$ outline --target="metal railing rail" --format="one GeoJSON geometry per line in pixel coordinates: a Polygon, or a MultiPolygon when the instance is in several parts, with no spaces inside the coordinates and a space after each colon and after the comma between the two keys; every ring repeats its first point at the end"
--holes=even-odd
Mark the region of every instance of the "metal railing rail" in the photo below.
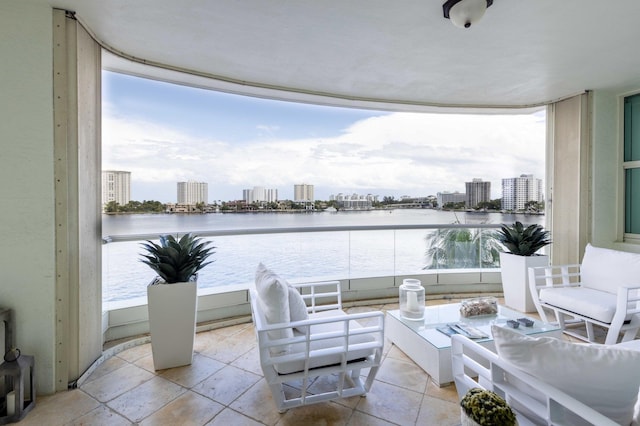
{"type": "MultiPolygon", "coordinates": [[[[274,234],[293,233],[336,232],[368,231],[395,230],[446,229],[475,229],[479,228],[488,229],[497,229],[501,227],[501,224],[426,224],[422,225],[411,224],[407,225],[381,225],[329,226],[305,227],[267,228],[250,228],[218,230],[208,230],[180,232],[180,234],[190,232],[201,237],[208,237],[246,235],[274,234]]],[[[157,239],[159,235],[168,233],[146,233],[143,234],[109,235],[102,238],[104,244],[119,242],[126,242],[157,239]]]]}

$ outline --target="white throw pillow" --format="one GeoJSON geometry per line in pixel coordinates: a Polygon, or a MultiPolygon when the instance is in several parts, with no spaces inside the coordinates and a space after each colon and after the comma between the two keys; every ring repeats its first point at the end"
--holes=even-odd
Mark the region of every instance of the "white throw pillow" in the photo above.
{"type": "Polygon", "coordinates": [[[555,387],[622,425],[631,424],[640,386],[640,351],[636,351],[612,346],[571,343],[550,337],[529,337],[518,332],[494,325],[492,331],[498,355],[529,374],[555,387]]]}
{"type": "MultiPolygon", "coordinates": [[[[300,321],[309,319],[309,315],[307,309],[307,307],[302,296],[297,289],[288,284],[288,288],[289,296],[288,294],[289,301],[290,319],[292,322],[296,321],[300,321]]],[[[306,333],[306,325],[301,327],[296,327],[297,330],[303,333],[306,333]]]]}
{"type": "MultiPolygon", "coordinates": [[[[290,323],[289,298],[289,286],[284,282],[273,272],[260,263],[256,271],[255,282],[256,289],[259,297],[258,304],[259,302],[268,324],[290,323]]],[[[272,331],[268,332],[271,339],[289,338],[293,338],[293,331],[290,327],[285,329],[272,331]]],[[[283,348],[284,352],[288,348],[283,348]]]]}

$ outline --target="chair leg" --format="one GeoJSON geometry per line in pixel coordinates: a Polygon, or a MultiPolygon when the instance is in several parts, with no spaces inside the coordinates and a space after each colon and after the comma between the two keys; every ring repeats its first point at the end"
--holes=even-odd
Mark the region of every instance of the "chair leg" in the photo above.
{"type": "Polygon", "coordinates": [[[595,342],[595,339],[593,325],[591,322],[587,321],[585,321],[585,325],[587,333],[587,338],[589,342],[595,342]]]}

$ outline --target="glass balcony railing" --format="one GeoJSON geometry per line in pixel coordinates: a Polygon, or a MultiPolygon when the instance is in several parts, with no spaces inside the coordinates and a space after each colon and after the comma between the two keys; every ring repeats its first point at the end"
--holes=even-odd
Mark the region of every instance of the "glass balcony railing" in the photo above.
{"type": "MultiPolygon", "coordinates": [[[[214,262],[201,271],[198,278],[199,293],[204,293],[223,288],[233,289],[245,287],[252,282],[256,267],[260,261],[287,279],[304,280],[353,279],[422,275],[435,273],[476,270],[497,270],[499,266],[499,246],[495,238],[497,224],[468,225],[353,226],[231,230],[195,232],[199,236],[212,241],[215,247],[214,262]]],[[[140,261],[141,243],[145,240],[157,240],[158,234],[148,235],[122,235],[105,237],[103,248],[103,299],[105,306],[146,304],[146,287],[154,277],[154,272],[140,261]]]]}

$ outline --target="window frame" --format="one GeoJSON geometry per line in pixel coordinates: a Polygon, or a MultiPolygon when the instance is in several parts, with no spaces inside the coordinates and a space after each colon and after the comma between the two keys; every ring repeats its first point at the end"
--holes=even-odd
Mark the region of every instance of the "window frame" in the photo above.
{"type": "MultiPolygon", "coordinates": [[[[622,221],[623,241],[626,242],[640,244],[640,233],[627,232],[627,221],[629,205],[629,200],[627,192],[627,170],[640,169],[640,159],[626,161],[627,149],[627,144],[630,140],[627,135],[631,128],[631,124],[632,116],[629,116],[627,105],[632,98],[635,98],[640,108],[640,93],[636,93],[623,98],[623,112],[623,128],[621,152],[622,197],[623,204],[622,209],[622,221]]],[[[636,213],[640,214],[640,210],[636,213]]]]}

